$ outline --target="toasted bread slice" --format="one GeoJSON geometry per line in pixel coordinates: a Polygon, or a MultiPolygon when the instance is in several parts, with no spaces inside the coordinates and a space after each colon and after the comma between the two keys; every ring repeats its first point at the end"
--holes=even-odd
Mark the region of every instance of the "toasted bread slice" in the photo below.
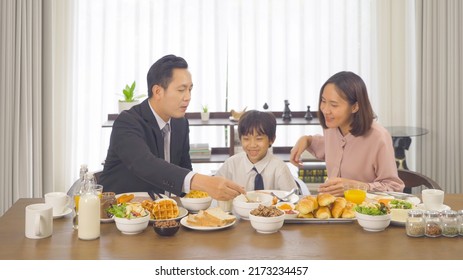
{"type": "Polygon", "coordinates": [[[218,207],[214,207],[216,208],[210,208],[205,211],[204,212],[205,217],[206,216],[208,220],[212,221],[214,223],[218,224],[218,226],[224,226],[229,224],[235,221],[236,217],[225,212],[220,208],[218,207]]]}

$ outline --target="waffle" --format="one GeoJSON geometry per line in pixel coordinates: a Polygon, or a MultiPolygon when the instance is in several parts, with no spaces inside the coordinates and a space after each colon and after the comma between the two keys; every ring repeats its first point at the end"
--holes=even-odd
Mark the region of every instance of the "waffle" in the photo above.
{"type": "Polygon", "coordinates": [[[166,198],[162,199],[159,199],[155,201],[144,200],[141,205],[151,213],[151,218],[153,218],[157,220],[170,219],[178,217],[179,213],[179,210],[177,204],[174,200],[166,198]]]}

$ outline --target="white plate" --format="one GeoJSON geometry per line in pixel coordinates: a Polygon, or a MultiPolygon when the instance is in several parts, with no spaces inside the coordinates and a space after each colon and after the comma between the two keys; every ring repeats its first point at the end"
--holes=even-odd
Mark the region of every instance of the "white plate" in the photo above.
{"type": "Polygon", "coordinates": [[[188,217],[185,217],[180,220],[181,225],[194,230],[205,231],[211,231],[218,230],[226,228],[233,226],[236,222],[236,220],[231,223],[221,227],[208,227],[204,226],[204,227],[199,226],[195,226],[189,225],[187,221],[188,217]]]}
{"type": "MultiPolygon", "coordinates": [[[[118,198],[123,195],[128,195],[133,194],[134,196],[134,200],[135,198],[137,202],[141,202],[141,201],[146,199],[148,200],[152,200],[148,193],[146,192],[132,192],[128,193],[124,193],[116,194],[116,196],[114,197],[118,198]]],[[[132,202],[131,200],[130,202],[132,202]]]]}
{"type": "MultiPolygon", "coordinates": [[[[262,192],[270,194],[271,192],[275,193],[278,197],[285,197],[288,193],[289,195],[289,191],[273,190],[260,190],[256,192],[262,192]]],[[[287,201],[294,204],[296,204],[299,200],[299,196],[295,194],[292,194],[290,197],[290,201],[287,201]]]]}
{"type": "Polygon", "coordinates": [[[414,206],[418,205],[421,201],[420,198],[417,197],[412,195],[395,192],[384,192],[384,196],[383,194],[377,194],[367,193],[367,198],[374,200],[376,200],[380,198],[389,199],[397,199],[399,198],[392,196],[394,195],[401,196],[399,195],[404,195],[406,196],[404,200],[409,202],[413,204],[414,206]]]}
{"type": "MultiPolygon", "coordinates": [[[[452,208],[448,206],[444,204],[445,205],[442,205],[441,209],[437,210],[438,211],[450,210],[452,208]]],[[[421,210],[427,211],[426,210],[423,203],[420,204],[419,204],[415,207],[421,210]]]]}
{"type": "Polygon", "coordinates": [[[72,209],[70,208],[66,208],[63,212],[63,213],[57,215],[53,215],[53,219],[58,219],[63,217],[71,213],[72,211],[72,209]]]}
{"type": "Polygon", "coordinates": [[[285,223],[311,223],[316,224],[335,223],[348,223],[352,222],[356,220],[356,218],[330,218],[326,219],[308,218],[291,218],[289,219],[285,219],[285,223]]]}

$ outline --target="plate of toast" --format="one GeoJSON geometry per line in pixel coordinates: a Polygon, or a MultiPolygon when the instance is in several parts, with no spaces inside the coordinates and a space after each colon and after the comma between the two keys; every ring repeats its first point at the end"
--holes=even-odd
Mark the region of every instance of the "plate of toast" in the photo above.
{"type": "Polygon", "coordinates": [[[218,230],[226,228],[233,226],[236,222],[236,218],[235,216],[223,211],[220,207],[215,207],[204,210],[200,210],[197,214],[190,214],[179,221],[183,226],[194,230],[207,231],[218,230]]]}

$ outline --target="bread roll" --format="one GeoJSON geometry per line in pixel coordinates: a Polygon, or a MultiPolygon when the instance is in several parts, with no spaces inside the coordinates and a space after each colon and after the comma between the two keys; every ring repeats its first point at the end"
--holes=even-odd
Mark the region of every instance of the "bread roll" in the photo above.
{"type": "Polygon", "coordinates": [[[334,202],[331,209],[331,213],[333,218],[338,218],[342,215],[343,211],[346,206],[347,202],[345,198],[341,197],[337,197],[334,202]]]}
{"type": "Polygon", "coordinates": [[[355,218],[355,210],[356,204],[351,202],[347,202],[346,205],[346,206],[343,211],[341,217],[344,218],[355,218]]]}
{"type": "Polygon", "coordinates": [[[318,194],[317,198],[319,206],[327,206],[334,202],[336,198],[332,195],[328,193],[321,193],[319,194],[318,194]]]}
{"type": "Polygon", "coordinates": [[[316,198],[311,196],[307,196],[303,198],[296,204],[295,210],[299,211],[302,215],[312,212],[318,208],[318,204],[316,198]]]}
{"type": "Polygon", "coordinates": [[[320,206],[315,213],[315,217],[319,219],[326,219],[331,218],[331,213],[329,207],[325,206],[320,206]]]}

